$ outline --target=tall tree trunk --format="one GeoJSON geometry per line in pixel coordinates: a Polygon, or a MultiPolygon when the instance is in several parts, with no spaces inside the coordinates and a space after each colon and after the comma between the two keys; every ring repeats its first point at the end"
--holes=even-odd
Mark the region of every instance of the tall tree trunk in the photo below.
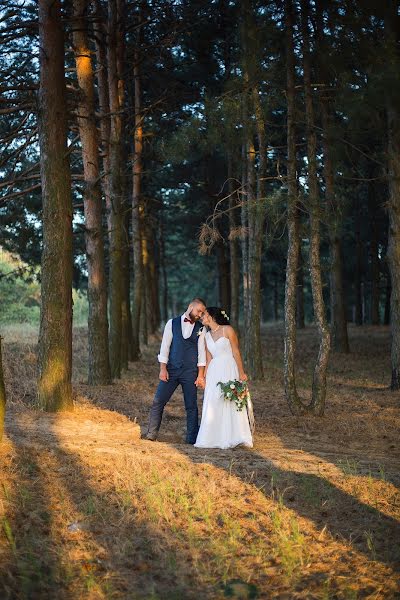
{"type": "Polygon", "coordinates": [[[227,310],[229,309],[230,301],[230,273],[229,266],[225,250],[224,243],[220,241],[216,244],[217,267],[218,285],[218,301],[220,306],[227,310]]]}
{"type": "Polygon", "coordinates": [[[247,168],[246,151],[247,145],[244,141],[242,148],[242,175],[241,179],[242,183],[241,206],[241,243],[242,265],[242,283],[243,299],[242,303],[243,309],[243,332],[247,332],[248,320],[248,299],[249,285],[248,262],[249,235],[248,232],[248,209],[249,199],[246,193],[247,187],[247,168]]]}
{"type": "Polygon", "coordinates": [[[388,207],[389,217],[389,230],[388,257],[391,279],[391,313],[390,317],[391,331],[391,390],[400,390],[400,115],[398,94],[395,92],[400,64],[398,45],[398,32],[395,28],[396,19],[398,14],[398,2],[386,0],[385,25],[385,33],[387,48],[387,57],[389,61],[389,71],[393,78],[393,87],[386,96],[386,103],[388,134],[388,157],[389,199],[388,207]]]}
{"type": "Polygon", "coordinates": [[[361,238],[360,221],[360,217],[357,218],[355,233],[356,253],[355,277],[354,282],[355,290],[355,324],[359,326],[363,325],[363,310],[362,287],[362,261],[363,251],[361,238]]]}
{"type": "Polygon", "coordinates": [[[106,29],[105,20],[101,9],[100,0],[96,0],[96,18],[94,21],[94,25],[96,56],[96,72],[99,108],[100,120],[100,131],[102,162],[102,185],[104,196],[106,201],[107,223],[108,234],[110,237],[111,228],[110,219],[112,211],[110,192],[110,149],[109,145],[110,137],[110,111],[108,85],[107,56],[106,49],[106,29]]]}
{"type": "Polygon", "coordinates": [[[371,223],[372,229],[370,249],[371,261],[371,325],[379,325],[379,311],[380,291],[379,284],[380,274],[378,248],[378,225],[376,219],[376,214],[373,214],[371,223]]]}
{"type": "Polygon", "coordinates": [[[41,313],[39,339],[39,358],[38,403],[41,408],[52,411],[73,408],[71,377],[72,369],[72,215],[71,180],[67,148],[67,114],[64,69],[64,37],[59,0],[39,0],[40,87],[39,92],[40,158],[43,213],[43,244],[41,278],[41,313]]]}
{"type": "Polygon", "coordinates": [[[389,325],[390,323],[390,316],[391,294],[391,284],[390,275],[388,272],[387,276],[385,300],[384,319],[384,325],[389,325]]]}
{"type": "Polygon", "coordinates": [[[0,335],[0,443],[3,437],[4,431],[5,416],[6,408],[6,395],[4,379],[2,360],[2,339],[0,335]]]}
{"type": "Polygon", "coordinates": [[[239,280],[240,276],[239,261],[238,244],[236,234],[236,210],[237,202],[235,188],[233,181],[233,164],[232,154],[228,151],[228,180],[229,202],[229,228],[230,232],[229,239],[229,253],[230,259],[229,263],[230,269],[230,322],[233,327],[237,329],[239,322],[239,280]]]}
{"type": "Polygon", "coordinates": [[[314,122],[314,113],[311,80],[311,69],[309,33],[309,0],[301,0],[303,50],[303,67],[306,119],[309,201],[310,225],[310,271],[314,313],[317,324],[320,341],[318,357],[314,368],[312,392],[312,397],[310,408],[315,414],[322,415],[325,409],[326,391],[326,379],[330,350],[330,333],[325,314],[320,255],[320,227],[321,213],[318,185],[316,156],[317,152],[317,143],[314,122]]]}
{"type": "Polygon", "coordinates": [[[128,370],[128,362],[131,358],[132,344],[132,324],[130,304],[130,279],[131,275],[130,260],[130,242],[129,227],[130,221],[129,217],[131,208],[127,206],[127,202],[124,202],[124,213],[123,218],[124,222],[123,229],[122,252],[122,325],[121,348],[121,366],[123,370],[128,370]]]}
{"type": "MultiPolygon", "coordinates": [[[[297,274],[296,306],[296,324],[298,329],[305,329],[304,299],[304,270],[302,253],[301,248],[301,240],[299,235],[298,265],[297,274]]],[[[296,194],[298,190],[295,188],[296,194]]]]}
{"type": "Polygon", "coordinates": [[[109,302],[110,322],[110,330],[109,339],[111,374],[113,378],[119,378],[121,374],[121,347],[122,325],[122,292],[123,288],[122,279],[122,204],[121,192],[122,142],[122,127],[117,50],[118,38],[118,29],[121,25],[120,16],[117,9],[117,0],[108,0],[108,35],[109,39],[107,50],[108,84],[111,119],[110,136],[110,187],[111,209],[109,218],[110,230],[109,302]]]}
{"type": "Polygon", "coordinates": [[[342,249],[342,242],[340,230],[339,215],[335,191],[334,176],[334,172],[332,160],[332,144],[331,133],[332,125],[329,112],[328,100],[323,99],[321,103],[323,134],[324,172],[327,207],[331,214],[331,221],[329,242],[331,263],[330,278],[331,306],[331,319],[332,347],[336,352],[349,353],[349,347],[343,278],[342,249]]]}
{"type": "Polygon", "coordinates": [[[159,237],[160,255],[160,266],[162,281],[162,298],[161,309],[162,319],[165,324],[168,319],[168,283],[166,265],[165,238],[164,227],[163,207],[160,222],[160,233],[159,237]]]}
{"type": "Polygon", "coordinates": [[[252,95],[256,124],[259,157],[258,161],[256,193],[254,189],[255,150],[251,140],[249,140],[249,154],[248,158],[250,203],[248,208],[249,218],[249,316],[248,328],[246,336],[247,344],[247,367],[252,379],[263,379],[263,371],[261,337],[261,269],[262,248],[265,220],[265,203],[266,187],[265,182],[267,153],[266,155],[265,127],[258,87],[252,88],[252,95]]]}
{"type": "Polygon", "coordinates": [[[273,308],[274,322],[278,322],[280,318],[279,309],[279,274],[276,270],[274,274],[273,296],[273,308]]]}
{"type": "Polygon", "coordinates": [[[139,360],[140,356],[140,321],[142,305],[143,287],[143,269],[141,233],[141,226],[143,206],[142,201],[142,193],[141,189],[143,168],[142,164],[143,146],[143,121],[141,103],[141,83],[139,65],[139,55],[136,49],[134,56],[134,65],[133,69],[134,81],[134,112],[135,116],[133,167],[132,220],[132,230],[134,263],[133,267],[134,277],[133,297],[132,320],[133,356],[133,360],[139,360]]]}
{"type": "Polygon", "coordinates": [[[110,383],[110,372],[108,346],[107,294],[104,260],[104,247],[102,219],[102,198],[100,182],[99,153],[98,137],[95,116],[94,77],[88,38],[88,14],[89,0],[74,0],[74,23],[73,40],[79,90],[78,111],[78,123],[81,142],[85,184],[84,193],[85,234],[88,281],[88,301],[89,305],[88,328],[89,347],[88,380],[90,385],[101,385],[110,383]]]}
{"type": "Polygon", "coordinates": [[[296,345],[296,308],[297,286],[297,274],[299,259],[300,242],[297,203],[296,158],[295,127],[295,60],[293,36],[294,20],[292,0],[285,0],[286,46],[286,62],[287,76],[286,87],[287,109],[287,159],[288,211],[287,221],[288,233],[288,243],[286,273],[284,320],[285,327],[284,348],[284,374],[285,396],[292,414],[301,414],[305,410],[297,393],[295,365],[296,345]]]}

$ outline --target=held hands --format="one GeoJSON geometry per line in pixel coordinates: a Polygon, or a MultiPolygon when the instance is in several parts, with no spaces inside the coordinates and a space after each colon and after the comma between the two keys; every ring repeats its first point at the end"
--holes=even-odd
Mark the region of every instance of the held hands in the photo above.
{"type": "Polygon", "coordinates": [[[195,382],[196,387],[199,387],[203,389],[205,388],[205,378],[202,376],[198,376],[195,381],[194,384],[195,382]]]}

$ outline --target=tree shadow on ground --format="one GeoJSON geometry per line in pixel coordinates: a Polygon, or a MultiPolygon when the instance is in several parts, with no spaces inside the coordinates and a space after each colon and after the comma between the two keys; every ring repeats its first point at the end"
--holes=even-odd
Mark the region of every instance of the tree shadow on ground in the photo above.
{"type": "Polygon", "coordinates": [[[229,474],[233,474],[244,482],[254,484],[266,497],[278,499],[285,506],[313,522],[317,529],[322,530],[325,526],[332,537],[350,544],[357,551],[362,553],[370,560],[377,560],[394,568],[400,567],[400,523],[393,518],[340,489],[323,477],[313,474],[295,472],[278,467],[266,457],[252,450],[239,448],[228,451],[213,449],[199,449],[179,444],[172,445],[196,464],[207,463],[226,470],[229,474]]]}
{"type": "MultiPolygon", "coordinates": [[[[45,600],[53,600],[55,588],[59,600],[68,600],[70,597],[63,584],[67,579],[67,574],[62,563],[59,547],[55,544],[52,534],[52,524],[53,516],[48,504],[48,495],[42,471],[41,454],[34,448],[19,446],[15,441],[12,449],[13,461],[12,468],[17,480],[11,490],[3,483],[3,492],[9,512],[5,514],[2,524],[2,534],[6,536],[9,550],[7,555],[2,557],[2,567],[0,571],[0,597],[4,600],[27,600],[37,598],[45,600]]],[[[16,425],[14,430],[17,437],[22,433],[16,425]]],[[[11,441],[15,439],[15,435],[11,435],[11,441]]]]}
{"type": "MultiPolygon", "coordinates": [[[[122,490],[119,496],[111,474],[105,482],[104,474],[88,468],[74,450],[65,449],[51,426],[51,418],[45,440],[39,438],[43,433],[43,425],[28,434],[15,418],[7,433],[17,452],[18,470],[26,470],[28,485],[24,497],[16,502],[18,510],[9,517],[11,526],[16,533],[16,552],[11,547],[7,561],[10,570],[0,578],[1,599],[9,600],[54,599],[67,600],[84,597],[97,591],[100,597],[140,599],[158,598],[179,599],[212,598],[217,596],[210,583],[199,581],[196,570],[185,554],[180,532],[160,525],[158,521],[144,520],[138,517],[127,493],[122,490]],[[52,521],[55,510],[59,510],[63,510],[63,520],[54,527],[52,521]],[[54,496],[59,491],[66,501],[65,505],[54,506],[54,496]],[[49,466],[47,453],[50,453],[53,469],[51,475],[44,470],[49,466]],[[32,518],[33,510],[38,514],[32,518]]],[[[14,495],[21,494],[21,488],[17,480],[14,495]]],[[[111,456],[105,458],[112,474],[111,456]]]]}

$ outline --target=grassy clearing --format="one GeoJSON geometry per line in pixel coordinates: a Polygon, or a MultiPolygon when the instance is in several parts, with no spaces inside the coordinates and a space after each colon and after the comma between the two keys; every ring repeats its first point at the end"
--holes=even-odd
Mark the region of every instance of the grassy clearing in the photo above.
{"type": "MultiPolygon", "coordinates": [[[[385,375],[382,353],[387,346],[387,330],[376,329],[373,353],[361,337],[366,332],[352,330],[355,352],[350,361],[335,356],[331,369],[328,414],[322,419],[300,419],[290,416],[282,399],[281,378],[277,358],[281,342],[281,330],[268,328],[266,355],[275,359],[265,382],[252,386],[257,418],[256,446],[253,450],[199,451],[183,444],[184,414],[179,393],[167,409],[160,443],[141,441],[135,420],[144,425],[156,383],[156,341],[145,351],[142,363],[133,365],[123,379],[112,386],[90,389],[84,382],[86,344],[83,329],[76,330],[74,355],[77,404],[74,414],[51,416],[31,410],[35,356],[29,332],[6,339],[7,382],[10,396],[6,441],[0,450],[2,480],[0,490],[0,596],[3,600],[41,598],[92,599],[291,598],[306,599],[397,598],[399,591],[396,573],[400,560],[398,545],[400,506],[397,443],[399,416],[398,400],[383,387],[385,375]]],[[[299,339],[304,349],[299,367],[308,371],[316,343],[311,329],[299,339]]]]}

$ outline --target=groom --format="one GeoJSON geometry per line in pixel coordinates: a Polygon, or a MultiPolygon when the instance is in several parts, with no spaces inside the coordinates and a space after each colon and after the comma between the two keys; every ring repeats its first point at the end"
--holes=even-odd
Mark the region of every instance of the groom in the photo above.
{"type": "Polygon", "coordinates": [[[166,323],[158,359],[160,365],[159,384],[151,408],[147,433],[145,438],[152,441],[156,441],[161,424],[163,412],[165,406],[178,386],[182,386],[187,419],[187,426],[186,443],[195,444],[198,430],[197,386],[204,387],[204,368],[206,364],[206,355],[204,337],[200,335],[201,325],[199,321],[206,309],[205,302],[200,298],[194,298],[183,315],[173,318],[166,323]]]}

